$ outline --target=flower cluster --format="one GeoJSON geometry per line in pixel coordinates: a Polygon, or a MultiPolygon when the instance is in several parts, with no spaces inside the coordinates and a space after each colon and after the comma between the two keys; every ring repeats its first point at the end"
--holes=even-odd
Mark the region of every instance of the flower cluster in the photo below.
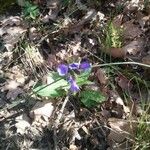
{"type": "Polygon", "coordinates": [[[83,60],[79,63],[72,63],[67,65],[65,64],[60,64],[57,69],[57,73],[58,72],[60,76],[66,76],[67,78],[67,80],[70,85],[70,91],[74,93],[74,92],[78,92],[79,91],[79,87],[76,82],[74,78],[70,75],[70,71],[75,70],[81,71],[83,72],[89,70],[91,67],[90,62],[89,64],[88,60],[83,60]]]}

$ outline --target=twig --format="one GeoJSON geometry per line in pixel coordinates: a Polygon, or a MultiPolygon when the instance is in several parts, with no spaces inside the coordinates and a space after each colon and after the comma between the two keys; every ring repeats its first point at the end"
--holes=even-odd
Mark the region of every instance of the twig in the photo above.
{"type": "Polygon", "coordinates": [[[94,67],[92,68],[99,67],[111,66],[118,65],[129,65],[127,64],[133,65],[137,65],[146,67],[150,68],[150,65],[142,63],[136,62],[117,62],[113,63],[108,63],[96,65],[91,66],[94,67]]]}
{"type": "Polygon", "coordinates": [[[69,96],[66,96],[66,97],[60,110],[60,113],[59,113],[57,118],[55,122],[55,127],[57,128],[59,124],[63,114],[64,110],[65,107],[69,99],[69,96]]]}
{"type": "Polygon", "coordinates": [[[69,99],[69,96],[67,95],[60,110],[60,113],[59,113],[57,118],[54,124],[54,150],[57,150],[57,145],[56,132],[57,127],[58,128],[61,118],[62,118],[65,107],[69,99]]]}

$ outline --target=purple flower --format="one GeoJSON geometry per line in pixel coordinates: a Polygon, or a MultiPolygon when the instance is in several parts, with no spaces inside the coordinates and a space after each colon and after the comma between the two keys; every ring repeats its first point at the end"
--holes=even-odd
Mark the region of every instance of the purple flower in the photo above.
{"type": "Polygon", "coordinates": [[[71,63],[73,64],[69,64],[69,68],[72,70],[79,69],[79,63],[71,63]]]}
{"type": "Polygon", "coordinates": [[[73,63],[68,65],[62,64],[59,65],[57,69],[57,73],[58,72],[60,76],[64,76],[69,77],[67,80],[69,82],[70,86],[70,91],[74,93],[79,91],[80,90],[79,87],[76,82],[73,78],[72,76],[68,76],[70,75],[69,72],[71,70],[86,71],[91,68],[91,66],[88,60],[84,59],[79,63],[73,63]]]}
{"type": "Polygon", "coordinates": [[[70,68],[70,70],[80,70],[85,71],[91,68],[91,66],[89,62],[87,62],[89,61],[85,59],[83,60],[79,63],[73,63],[68,65],[62,64],[59,65],[57,69],[57,73],[58,72],[60,76],[64,76],[68,74],[70,68]]]}
{"type": "Polygon", "coordinates": [[[70,76],[68,80],[68,81],[70,84],[70,91],[74,93],[79,91],[79,87],[73,78],[70,76]]]}
{"type": "Polygon", "coordinates": [[[84,71],[85,71],[91,68],[91,66],[89,62],[87,61],[89,60],[85,60],[85,59],[81,61],[80,64],[79,69],[83,70],[84,71]]]}
{"type": "Polygon", "coordinates": [[[57,73],[58,72],[60,76],[64,76],[68,74],[68,69],[69,69],[67,65],[61,64],[60,64],[57,69],[57,73]]]}

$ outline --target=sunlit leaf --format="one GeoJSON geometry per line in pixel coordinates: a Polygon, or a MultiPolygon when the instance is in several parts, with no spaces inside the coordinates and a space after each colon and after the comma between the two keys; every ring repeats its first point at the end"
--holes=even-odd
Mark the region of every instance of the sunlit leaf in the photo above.
{"type": "Polygon", "coordinates": [[[83,72],[79,75],[76,76],[76,81],[79,86],[81,86],[85,84],[89,84],[92,82],[88,80],[89,76],[90,76],[91,70],[89,70],[84,72],[83,72]]]}
{"type": "Polygon", "coordinates": [[[37,83],[35,87],[33,89],[34,92],[41,96],[48,97],[59,97],[64,95],[65,94],[65,90],[63,90],[69,88],[69,86],[68,82],[57,74],[58,73],[53,72],[51,74],[50,72],[47,78],[48,82],[47,86],[46,84],[44,85],[40,83],[37,83]]]}
{"type": "Polygon", "coordinates": [[[82,91],[80,96],[81,98],[82,103],[87,107],[93,107],[99,104],[100,103],[101,103],[105,101],[105,98],[102,93],[101,93],[97,91],[89,90],[85,90],[87,91],[82,91]]]}
{"type": "MultiPolygon", "coordinates": [[[[66,77],[62,77],[56,72],[50,72],[47,76],[47,84],[38,83],[34,86],[33,90],[37,95],[45,97],[52,97],[52,98],[56,97],[60,97],[64,95],[65,93],[66,95],[66,91],[69,91],[70,87],[70,85],[66,79],[66,77]]],[[[90,71],[86,71],[88,72],[84,72],[79,75],[76,75],[76,81],[78,85],[79,86],[83,86],[81,85],[92,83],[88,80],[89,74],[90,76],[90,71]]]]}

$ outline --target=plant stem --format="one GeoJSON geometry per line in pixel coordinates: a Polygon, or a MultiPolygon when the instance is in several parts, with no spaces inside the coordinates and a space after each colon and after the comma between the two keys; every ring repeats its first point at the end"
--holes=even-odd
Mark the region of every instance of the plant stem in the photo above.
{"type": "Polygon", "coordinates": [[[127,64],[133,65],[137,65],[150,68],[150,65],[142,63],[136,62],[117,62],[113,63],[108,63],[96,65],[93,65],[92,68],[99,67],[111,66],[118,65],[129,65],[127,64]]]}

